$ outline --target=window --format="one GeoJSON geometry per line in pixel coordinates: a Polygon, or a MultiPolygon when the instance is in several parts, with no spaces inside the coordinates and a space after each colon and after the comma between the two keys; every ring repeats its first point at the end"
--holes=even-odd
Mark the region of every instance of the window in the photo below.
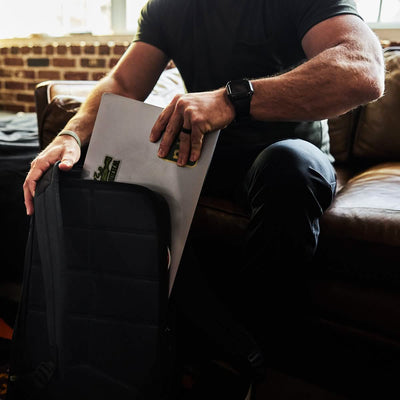
{"type": "Polygon", "coordinates": [[[370,27],[400,27],[400,0],[355,0],[359,11],[364,20],[372,26],[370,27]]]}
{"type": "Polygon", "coordinates": [[[32,34],[43,34],[51,36],[60,36],[72,33],[91,33],[95,35],[128,34],[133,34],[136,29],[137,21],[140,11],[147,0],[35,0],[0,0],[0,38],[26,37],[32,34]]]}

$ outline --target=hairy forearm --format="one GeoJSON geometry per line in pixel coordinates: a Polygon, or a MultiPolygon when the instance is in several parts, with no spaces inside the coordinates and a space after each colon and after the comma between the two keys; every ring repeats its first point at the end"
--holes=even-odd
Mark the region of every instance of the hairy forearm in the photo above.
{"type": "Polygon", "coordinates": [[[253,81],[255,92],[251,106],[251,114],[255,119],[264,120],[318,120],[328,118],[342,114],[358,106],[379,98],[382,94],[384,81],[383,60],[378,56],[372,59],[365,56],[366,52],[343,45],[339,45],[322,52],[308,61],[294,69],[281,75],[253,81]]]}

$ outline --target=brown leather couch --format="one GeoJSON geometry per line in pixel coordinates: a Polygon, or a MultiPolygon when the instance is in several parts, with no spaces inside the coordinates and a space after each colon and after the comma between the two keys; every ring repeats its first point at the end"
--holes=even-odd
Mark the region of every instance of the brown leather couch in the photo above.
{"type": "MultiPolygon", "coordinates": [[[[321,236],[314,264],[307,275],[307,290],[310,300],[304,312],[304,323],[300,328],[295,326],[284,339],[273,344],[275,357],[271,357],[271,365],[330,388],[353,398],[374,398],[379,399],[400,398],[400,182],[400,48],[391,47],[384,50],[387,70],[385,95],[377,101],[358,108],[344,115],[330,120],[331,151],[334,157],[338,180],[337,197],[321,220],[321,236]]],[[[236,245],[241,242],[248,220],[246,213],[226,200],[201,197],[193,221],[191,234],[200,245],[205,260],[217,260],[215,243],[227,250],[232,260],[225,258],[225,263],[234,262],[236,245]]],[[[35,92],[41,148],[45,147],[75,112],[95,82],[83,81],[47,81],[38,85],[35,92]]]]}

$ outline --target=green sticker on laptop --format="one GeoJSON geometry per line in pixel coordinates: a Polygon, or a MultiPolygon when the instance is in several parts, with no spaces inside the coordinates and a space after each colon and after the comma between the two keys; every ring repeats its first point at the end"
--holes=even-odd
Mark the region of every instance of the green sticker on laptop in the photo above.
{"type": "Polygon", "coordinates": [[[116,160],[112,157],[107,155],[104,158],[103,165],[100,165],[93,175],[94,180],[103,181],[115,181],[116,175],[118,171],[118,169],[120,165],[120,160],[116,160]]]}
{"type": "MultiPolygon", "coordinates": [[[[175,138],[173,143],[167,155],[163,159],[177,163],[176,162],[178,161],[179,151],[179,146],[180,142],[178,134],[175,138]]],[[[192,167],[196,165],[197,161],[193,162],[189,160],[188,160],[185,166],[190,167],[192,167]]]]}

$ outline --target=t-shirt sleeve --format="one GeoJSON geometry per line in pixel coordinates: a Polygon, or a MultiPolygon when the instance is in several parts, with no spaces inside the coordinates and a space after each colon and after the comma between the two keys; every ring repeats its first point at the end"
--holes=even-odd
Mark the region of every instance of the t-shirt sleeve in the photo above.
{"type": "Polygon", "coordinates": [[[142,9],[138,21],[138,28],[133,40],[133,42],[141,41],[152,45],[160,49],[166,54],[168,54],[168,47],[163,34],[163,21],[165,2],[164,0],[149,0],[142,9]]]}
{"type": "Polygon", "coordinates": [[[290,7],[292,20],[296,25],[297,33],[300,41],[308,31],[315,25],[329,18],[340,15],[347,14],[351,14],[356,15],[361,18],[358,12],[355,2],[352,0],[297,0],[289,2],[293,5],[290,7]]]}

